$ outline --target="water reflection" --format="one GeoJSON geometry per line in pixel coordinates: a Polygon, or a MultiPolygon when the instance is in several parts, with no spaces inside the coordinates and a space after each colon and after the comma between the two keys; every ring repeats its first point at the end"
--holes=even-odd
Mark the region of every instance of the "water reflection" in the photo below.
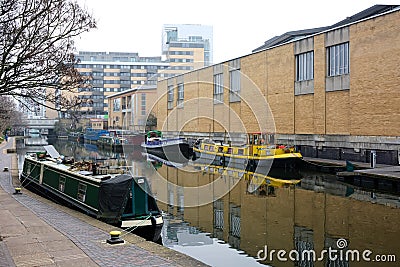
{"type": "MultiPolygon", "coordinates": [[[[139,149],[134,149],[123,154],[100,150],[73,143],[66,142],[55,145],[63,155],[72,155],[79,159],[97,159],[105,157],[111,157],[123,159],[134,168],[134,175],[144,175],[148,177],[154,195],[158,200],[160,208],[167,213],[163,233],[164,245],[199,259],[213,266],[243,266],[260,265],[255,260],[259,251],[265,249],[266,244],[269,250],[293,250],[300,254],[311,249],[319,253],[324,249],[335,246],[339,239],[346,240],[349,249],[371,250],[374,254],[394,254],[400,258],[400,232],[397,225],[400,220],[399,199],[397,195],[372,192],[371,190],[350,185],[337,181],[336,176],[304,170],[289,173],[282,170],[274,170],[262,182],[256,179],[252,186],[251,182],[256,175],[232,170],[221,169],[217,166],[202,166],[190,164],[183,166],[178,166],[149,157],[139,149]],[[249,190],[249,187],[258,185],[257,190],[249,190]]],[[[274,257],[261,262],[273,266],[368,266],[366,262],[347,261],[343,259],[315,261],[303,260],[281,262],[274,257]]],[[[369,266],[399,266],[394,263],[374,263],[369,266]]]]}
{"type": "MultiPolygon", "coordinates": [[[[210,166],[206,169],[202,168],[197,172],[179,169],[163,165],[157,169],[157,173],[175,186],[159,187],[159,183],[154,183],[153,191],[159,196],[167,196],[168,203],[160,203],[160,207],[181,220],[219,240],[223,240],[233,248],[243,251],[254,258],[267,245],[270,250],[275,249],[293,250],[300,255],[305,251],[312,249],[318,253],[330,247],[335,248],[338,240],[345,240],[349,246],[343,249],[371,250],[374,254],[394,254],[400,256],[400,232],[396,224],[400,218],[399,205],[399,197],[394,195],[373,193],[365,189],[357,188],[337,181],[336,176],[303,170],[290,178],[292,179],[300,174],[301,184],[287,183],[275,186],[270,183],[264,183],[256,190],[249,190],[249,180],[244,174],[242,179],[238,178],[237,172],[222,171],[216,166],[210,166]],[[216,179],[235,186],[221,197],[215,184],[216,179]],[[205,197],[200,189],[196,195],[193,188],[200,188],[206,185],[209,186],[211,196],[205,197]],[[201,201],[207,198],[214,198],[214,202],[203,204],[201,201]],[[187,193],[188,186],[192,188],[191,193],[187,193]],[[197,201],[199,206],[189,205],[197,201]]],[[[325,257],[320,263],[300,258],[296,261],[281,262],[274,257],[262,262],[274,266],[366,266],[366,262],[351,262],[345,259],[329,259],[325,257]]],[[[398,266],[394,263],[384,263],[383,266],[398,266]]],[[[284,178],[286,174],[281,170],[277,172],[284,178]]],[[[375,262],[370,266],[380,266],[375,262]]]]}

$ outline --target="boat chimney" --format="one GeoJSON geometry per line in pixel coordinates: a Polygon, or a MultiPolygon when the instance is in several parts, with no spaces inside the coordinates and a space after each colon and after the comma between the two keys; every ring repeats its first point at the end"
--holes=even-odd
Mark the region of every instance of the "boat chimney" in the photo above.
{"type": "Polygon", "coordinates": [[[97,175],[97,163],[95,162],[93,163],[92,164],[92,169],[93,175],[97,175]]]}

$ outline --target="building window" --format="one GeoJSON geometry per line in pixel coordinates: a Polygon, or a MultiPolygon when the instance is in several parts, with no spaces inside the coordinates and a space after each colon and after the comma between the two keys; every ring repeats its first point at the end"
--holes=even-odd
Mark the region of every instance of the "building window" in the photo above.
{"type": "Polygon", "coordinates": [[[171,86],[168,86],[168,107],[166,108],[171,109],[173,108],[174,93],[174,89],[173,85],[169,85],[171,86]]]}
{"type": "Polygon", "coordinates": [[[214,80],[214,104],[222,103],[223,101],[223,73],[218,73],[220,74],[215,74],[213,78],[214,80]]]}
{"type": "Polygon", "coordinates": [[[315,52],[312,51],[308,52],[296,55],[296,81],[300,81],[313,80],[314,78],[314,53],[315,52]]]}
{"type": "Polygon", "coordinates": [[[114,99],[113,104],[113,111],[120,111],[120,100],[122,99],[114,99]]]}
{"type": "Polygon", "coordinates": [[[178,84],[178,88],[177,105],[178,107],[183,108],[184,92],[184,84],[182,83],[180,84],[178,84]]]}
{"type": "Polygon", "coordinates": [[[147,94],[143,93],[141,95],[141,115],[146,115],[146,95],[147,94]]]}
{"type": "Polygon", "coordinates": [[[87,186],[88,185],[80,183],[79,182],[78,187],[77,199],[82,202],[86,202],[85,201],[87,186]]]}
{"type": "Polygon", "coordinates": [[[240,101],[240,92],[241,88],[240,71],[241,70],[238,69],[230,71],[230,102],[236,102],[240,101]]]}
{"type": "Polygon", "coordinates": [[[337,45],[331,46],[327,48],[328,64],[328,76],[332,77],[349,73],[349,44],[348,42],[337,45]]]}

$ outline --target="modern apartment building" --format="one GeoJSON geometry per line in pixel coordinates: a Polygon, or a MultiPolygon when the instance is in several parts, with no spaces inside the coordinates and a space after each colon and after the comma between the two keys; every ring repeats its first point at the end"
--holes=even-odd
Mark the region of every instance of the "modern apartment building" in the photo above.
{"type": "Polygon", "coordinates": [[[157,57],[140,57],[138,53],[118,52],[87,52],[81,51],[77,56],[81,62],[75,66],[81,74],[90,77],[91,88],[78,88],[79,97],[84,101],[81,109],[82,115],[90,117],[107,117],[109,109],[106,97],[116,93],[126,91],[141,85],[156,85],[158,77],[164,77],[163,70],[169,68],[169,63],[161,60],[161,56],[157,57]]]}
{"type": "Polygon", "coordinates": [[[245,133],[262,131],[275,133],[275,142],[292,144],[298,146],[304,156],[369,162],[371,153],[376,151],[377,163],[390,164],[400,164],[400,100],[399,95],[400,73],[399,63],[400,59],[399,47],[400,39],[400,6],[376,5],[332,26],[311,32],[301,31],[287,33],[267,41],[263,47],[255,49],[254,53],[157,82],[157,89],[160,99],[157,103],[157,117],[158,129],[170,135],[174,135],[222,139],[229,133],[230,141],[244,143],[246,137],[245,133]]]}
{"type": "Polygon", "coordinates": [[[196,24],[164,24],[162,32],[162,54],[165,55],[167,60],[171,65],[170,71],[177,70],[191,70],[211,65],[213,61],[213,30],[212,26],[196,24]]]}

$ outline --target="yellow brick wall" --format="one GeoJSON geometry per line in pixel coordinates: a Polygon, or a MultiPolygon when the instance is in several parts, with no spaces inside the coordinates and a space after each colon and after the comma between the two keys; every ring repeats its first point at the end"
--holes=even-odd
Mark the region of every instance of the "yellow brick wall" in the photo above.
{"type": "Polygon", "coordinates": [[[323,34],[314,37],[314,111],[313,115],[314,119],[314,128],[313,132],[316,134],[325,134],[326,131],[325,126],[325,122],[326,118],[325,113],[325,88],[326,66],[326,52],[324,36],[323,34]]]}
{"type": "Polygon", "coordinates": [[[350,48],[351,62],[350,66],[351,86],[350,94],[351,98],[351,135],[385,135],[398,136],[400,127],[400,85],[399,81],[400,73],[400,65],[399,61],[400,51],[400,12],[396,12],[391,14],[373,19],[354,25],[350,26],[350,48]]]}
{"type": "MultiPolygon", "coordinates": [[[[185,101],[191,102],[175,113],[169,120],[169,131],[175,131],[178,126],[186,131],[207,132],[241,131],[242,122],[247,132],[263,130],[274,132],[275,127],[278,134],[321,134],[398,136],[400,127],[400,96],[399,91],[400,61],[400,38],[400,12],[395,12],[349,26],[350,36],[350,90],[326,92],[325,85],[327,63],[325,41],[325,33],[314,35],[314,94],[294,96],[295,65],[294,42],[240,58],[240,69],[242,73],[241,88],[242,101],[238,103],[229,103],[229,71],[224,67],[224,105],[213,105],[213,66],[194,71],[184,75],[185,84],[185,101]],[[178,122],[182,119],[186,123],[183,128],[178,122]],[[272,113],[271,117],[268,109],[267,104],[268,104],[272,113]],[[240,119],[234,119],[237,113],[240,119]]],[[[166,97],[159,100],[159,123],[166,120],[166,97]]],[[[166,91],[167,82],[160,82],[158,89],[166,91]]]]}
{"type": "Polygon", "coordinates": [[[349,116],[349,90],[344,91],[328,92],[326,94],[326,134],[349,134],[349,125],[351,124],[352,120],[351,116],[349,116]]]}
{"type": "Polygon", "coordinates": [[[294,65],[293,44],[290,44],[278,47],[267,52],[267,97],[275,122],[277,133],[290,134],[294,133],[294,65]]]}
{"type": "Polygon", "coordinates": [[[312,94],[306,94],[308,95],[303,95],[295,96],[295,130],[297,134],[313,134],[314,130],[314,95],[312,94]]]}

